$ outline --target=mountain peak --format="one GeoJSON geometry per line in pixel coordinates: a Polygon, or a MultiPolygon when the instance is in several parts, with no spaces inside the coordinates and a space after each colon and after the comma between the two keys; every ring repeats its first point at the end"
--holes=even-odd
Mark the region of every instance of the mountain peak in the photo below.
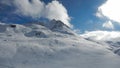
{"type": "Polygon", "coordinates": [[[50,23],[54,24],[52,25],[56,27],[61,27],[66,26],[67,28],[71,28],[62,22],[63,21],[53,19],[50,23]]]}
{"type": "Polygon", "coordinates": [[[69,28],[67,25],[62,22],[63,21],[52,19],[54,20],[52,20],[48,23],[47,27],[52,30],[60,28],[58,29],[63,28],[65,28],[63,27],[69,28]]]}
{"type": "Polygon", "coordinates": [[[52,22],[51,20],[47,27],[51,30],[57,32],[58,32],[66,34],[74,35],[74,33],[69,26],[68,26],[62,22],[63,21],[53,19],[52,22]]]}

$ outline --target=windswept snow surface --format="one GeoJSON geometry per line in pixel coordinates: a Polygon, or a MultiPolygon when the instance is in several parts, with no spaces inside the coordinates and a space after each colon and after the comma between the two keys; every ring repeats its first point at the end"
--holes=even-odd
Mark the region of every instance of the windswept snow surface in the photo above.
{"type": "Polygon", "coordinates": [[[86,33],[81,35],[81,37],[82,37],[90,41],[92,41],[96,43],[102,44],[104,46],[109,46],[111,51],[112,51],[116,54],[120,55],[120,32],[118,31],[90,31],[92,32],[88,32],[86,33]]]}
{"type": "MultiPolygon", "coordinates": [[[[67,34],[63,32],[55,31],[52,30],[44,26],[36,24],[27,25],[23,25],[15,24],[17,26],[13,27],[12,27],[8,24],[2,24],[1,22],[0,27],[0,68],[119,68],[120,66],[120,56],[119,56],[111,51],[109,46],[104,46],[91,41],[85,39],[75,34],[67,34]]],[[[68,32],[71,32],[71,29],[70,31],[67,29],[68,32]]],[[[55,29],[58,30],[60,29],[55,29]]],[[[64,30],[65,32],[65,29],[64,30]]]]}

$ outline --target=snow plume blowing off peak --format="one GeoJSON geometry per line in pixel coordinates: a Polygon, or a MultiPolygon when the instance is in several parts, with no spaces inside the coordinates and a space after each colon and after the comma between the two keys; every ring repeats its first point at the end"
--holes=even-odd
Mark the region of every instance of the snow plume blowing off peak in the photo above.
{"type": "Polygon", "coordinates": [[[15,13],[19,14],[23,14],[21,15],[31,17],[34,19],[38,18],[36,19],[43,17],[41,18],[46,18],[50,20],[54,20],[53,19],[57,20],[61,20],[65,24],[70,27],[72,27],[72,25],[68,22],[70,22],[70,18],[67,12],[67,10],[59,1],[55,0],[54,0],[51,2],[47,4],[46,4],[40,0],[13,0],[14,6],[15,4],[16,9],[15,13]]]}

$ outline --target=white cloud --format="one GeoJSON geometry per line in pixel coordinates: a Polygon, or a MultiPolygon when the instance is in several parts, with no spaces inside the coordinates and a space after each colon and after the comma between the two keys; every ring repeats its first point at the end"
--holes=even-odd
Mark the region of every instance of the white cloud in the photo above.
{"type": "Polygon", "coordinates": [[[98,8],[98,13],[102,13],[102,15],[103,15],[108,18],[108,19],[113,20],[119,23],[120,23],[120,7],[119,9],[120,4],[120,0],[107,0],[105,3],[98,8]]]}
{"type": "Polygon", "coordinates": [[[55,0],[56,1],[53,1],[47,5],[46,6],[46,13],[45,14],[46,18],[50,19],[51,21],[52,19],[61,20],[63,22],[65,22],[63,23],[69,26],[71,26],[69,22],[70,21],[70,17],[69,17],[66,9],[62,4],[55,0]]]}
{"type": "Polygon", "coordinates": [[[31,0],[31,2],[28,0],[14,0],[14,3],[17,9],[16,8],[16,13],[21,14],[25,16],[28,16],[34,18],[34,19],[39,18],[41,17],[46,18],[50,20],[56,19],[57,20],[62,20],[60,21],[65,22],[63,23],[67,25],[71,27],[73,26],[68,22],[70,22],[70,18],[67,12],[67,9],[60,3],[58,2],[60,1],[54,0],[51,2],[47,4],[46,4],[43,2],[39,0],[31,0]]]}
{"type": "Polygon", "coordinates": [[[104,17],[100,9],[95,15],[100,18],[103,18],[104,17]]]}
{"type": "Polygon", "coordinates": [[[39,0],[32,0],[32,2],[31,2],[28,0],[14,0],[14,3],[17,9],[16,10],[17,13],[20,14],[27,16],[29,16],[33,18],[41,17],[43,13],[44,7],[44,3],[39,0]]]}
{"type": "Polygon", "coordinates": [[[82,33],[81,32],[80,29],[74,29],[73,31],[78,34],[82,33]]]}
{"type": "Polygon", "coordinates": [[[81,35],[82,37],[87,38],[93,39],[96,40],[110,40],[116,38],[120,38],[120,32],[116,31],[92,31],[90,32],[86,32],[86,33],[81,35]]]}
{"type": "Polygon", "coordinates": [[[114,26],[111,21],[107,21],[105,24],[104,22],[102,26],[105,28],[110,29],[114,29],[114,26]]]}

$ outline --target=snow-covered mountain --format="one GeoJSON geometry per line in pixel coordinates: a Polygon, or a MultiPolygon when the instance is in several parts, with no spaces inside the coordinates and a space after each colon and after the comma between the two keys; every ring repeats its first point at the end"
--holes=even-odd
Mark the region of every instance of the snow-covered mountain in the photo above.
{"type": "Polygon", "coordinates": [[[116,54],[120,55],[120,32],[118,31],[111,31],[113,32],[105,31],[91,31],[93,32],[89,32],[82,35],[81,36],[88,40],[101,44],[104,46],[106,45],[110,47],[111,49],[109,50],[111,50],[116,54]]]}
{"type": "Polygon", "coordinates": [[[21,25],[19,24],[10,24],[0,23],[0,68],[119,68],[120,66],[120,56],[119,56],[112,51],[111,52],[111,48],[109,45],[100,43],[100,44],[93,41],[87,39],[82,36],[77,35],[74,31],[73,31],[66,25],[60,21],[56,21],[54,20],[52,21],[46,25],[42,25],[38,23],[29,23],[21,25]]]}

